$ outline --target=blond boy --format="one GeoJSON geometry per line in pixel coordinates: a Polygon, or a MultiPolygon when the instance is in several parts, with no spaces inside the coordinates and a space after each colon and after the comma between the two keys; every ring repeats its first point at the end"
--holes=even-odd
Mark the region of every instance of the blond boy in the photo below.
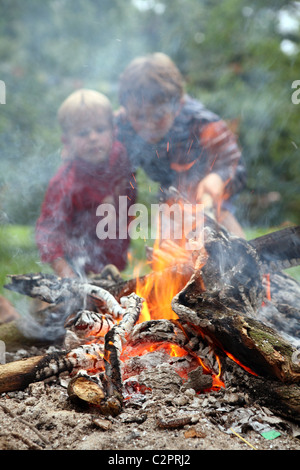
{"type": "Polygon", "coordinates": [[[82,89],[74,92],[63,102],[58,112],[58,120],[61,127],[63,147],[62,151],[63,163],[56,174],[50,181],[36,226],[36,240],[42,261],[51,265],[53,269],[59,276],[68,277],[99,272],[106,264],[114,264],[120,271],[126,267],[129,240],[116,238],[100,240],[97,235],[96,228],[99,221],[96,212],[99,205],[106,203],[113,204],[118,212],[118,196],[127,196],[128,205],[135,202],[134,190],[129,183],[131,172],[125,149],[118,141],[114,140],[113,121],[113,112],[108,98],[94,90],[82,89]]]}

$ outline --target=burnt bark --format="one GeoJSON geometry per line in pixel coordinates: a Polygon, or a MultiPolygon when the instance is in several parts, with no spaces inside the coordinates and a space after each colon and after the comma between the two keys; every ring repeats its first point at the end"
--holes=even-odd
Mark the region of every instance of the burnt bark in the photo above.
{"type": "Polygon", "coordinates": [[[274,329],[260,321],[259,312],[262,304],[265,299],[265,292],[260,260],[254,248],[244,240],[231,237],[223,230],[217,232],[213,230],[208,233],[205,245],[205,254],[200,254],[199,269],[195,272],[186,286],[173,300],[172,307],[180,318],[209,337],[215,345],[236,359],[259,375],[274,378],[283,382],[296,383],[300,382],[300,365],[298,360],[294,360],[298,351],[274,329]]]}
{"type": "MultiPolygon", "coordinates": [[[[193,255],[193,259],[196,259],[194,273],[180,293],[175,296],[172,303],[173,310],[179,316],[179,323],[183,328],[177,339],[188,349],[193,338],[205,338],[227,356],[239,362],[243,366],[251,370],[250,379],[245,380],[255,396],[260,393],[260,401],[273,407],[288,415],[299,415],[299,397],[300,367],[298,350],[270,324],[263,321],[262,305],[271,304],[279,313],[284,312],[288,315],[299,314],[300,287],[294,283],[290,299],[282,299],[280,294],[289,284],[288,277],[277,270],[288,262],[292,265],[299,264],[298,251],[299,228],[293,231],[293,240],[288,246],[288,251],[281,249],[280,235],[272,237],[272,244],[267,239],[250,242],[231,236],[209,219],[205,229],[203,249],[193,255]],[[272,298],[267,298],[264,282],[264,275],[270,271],[272,298]],[[276,246],[280,252],[272,265],[272,250],[276,246]],[[184,330],[189,332],[187,339],[184,330]]],[[[110,280],[100,279],[98,286],[60,279],[54,276],[26,275],[12,277],[12,284],[7,288],[50,302],[68,302],[76,296],[84,303],[87,298],[96,304],[98,312],[102,305],[112,313],[114,317],[123,316],[119,324],[113,326],[105,337],[105,373],[102,377],[105,397],[102,403],[104,411],[118,413],[122,406],[122,385],[120,356],[124,339],[132,334],[132,340],[138,330],[142,335],[146,330],[145,326],[133,329],[139,315],[140,305],[136,304],[131,314],[118,304],[121,296],[135,291],[136,281],[123,281],[118,278],[110,280]]],[[[153,336],[155,328],[159,331],[159,326],[153,324],[153,331],[149,331],[148,338],[153,336]]],[[[290,230],[282,235],[284,240],[288,240],[290,230]]],[[[171,328],[170,337],[173,338],[177,333],[171,328]]],[[[164,337],[165,331],[160,331],[158,336],[164,337]]]]}
{"type": "Polygon", "coordinates": [[[129,297],[125,298],[124,303],[126,312],[118,324],[113,326],[111,330],[106,334],[105,338],[104,357],[107,385],[108,397],[116,396],[122,403],[122,385],[123,387],[121,368],[121,362],[120,358],[122,351],[124,342],[138,320],[142,306],[142,299],[135,294],[131,294],[129,297]]]}
{"type": "Polygon", "coordinates": [[[36,356],[5,364],[0,366],[0,393],[24,389],[31,383],[44,380],[65,371],[71,371],[73,368],[73,364],[65,358],[66,353],[63,350],[62,352],[49,354],[42,356],[36,356]]]}
{"type": "Polygon", "coordinates": [[[300,422],[300,386],[297,384],[285,384],[279,381],[265,378],[260,376],[255,376],[247,372],[237,364],[226,357],[224,364],[225,369],[230,373],[231,379],[231,383],[225,383],[226,386],[234,386],[236,392],[244,394],[249,397],[249,404],[256,406],[264,406],[270,409],[276,414],[298,423],[300,422]]]}

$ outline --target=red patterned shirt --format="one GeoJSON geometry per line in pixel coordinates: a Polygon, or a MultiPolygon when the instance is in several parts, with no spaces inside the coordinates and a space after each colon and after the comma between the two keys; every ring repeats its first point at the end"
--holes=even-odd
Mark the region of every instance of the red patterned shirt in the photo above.
{"type": "Polygon", "coordinates": [[[96,231],[100,218],[96,214],[97,208],[100,204],[109,203],[114,205],[116,212],[116,223],[118,224],[119,210],[119,196],[126,196],[127,208],[135,202],[135,191],[130,183],[132,179],[132,174],[125,150],[119,142],[115,142],[108,160],[100,164],[94,164],[81,159],[72,160],[61,166],[57,173],[50,181],[42,206],[40,216],[36,225],[36,242],[43,262],[50,263],[56,259],[61,257],[66,259],[76,271],[99,273],[106,264],[113,264],[120,270],[125,268],[127,260],[127,252],[129,245],[129,236],[122,240],[118,236],[118,226],[115,239],[99,239],[96,231]]]}

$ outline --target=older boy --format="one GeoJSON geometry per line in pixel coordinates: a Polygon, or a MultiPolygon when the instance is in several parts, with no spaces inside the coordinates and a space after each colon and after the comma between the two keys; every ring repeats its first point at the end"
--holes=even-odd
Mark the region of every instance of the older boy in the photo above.
{"type": "Polygon", "coordinates": [[[205,196],[209,194],[220,222],[236,235],[244,237],[244,233],[238,222],[228,209],[229,204],[225,202],[245,185],[245,170],[235,137],[224,121],[207,109],[199,102],[184,94],[183,79],[178,69],[169,57],[162,53],[155,53],[144,57],[137,58],[130,63],[121,76],[119,96],[121,108],[116,117],[117,137],[125,146],[128,154],[135,168],[141,166],[152,180],[159,182],[163,191],[173,185],[192,202],[203,202],[205,196]]]}
{"type": "Polygon", "coordinates": [[[129,182],[132,175],[124,147],[114,139],[113,126],[113,113],[109,100],[103,95],[93,90],[81,89],[71,94],[63,103],[58,112],[58,118],[62,131],[63,150],[62,155],[64,163],[50,181],[36,226],[36,240],[42,261],[51,265],[58,276],[69,277],[90,273],[99,273],[106,264],[114,264],[120,271],[126,267],[129,239],[118,239],[118,231],[115,239],[99,239],[96,230],[99,219],[96,214],[97,208],[100,204],[107,203],[113,204],[118,215],[119,196],[127,196],[128,205],[134,203],[135,195],[129,182]]]}

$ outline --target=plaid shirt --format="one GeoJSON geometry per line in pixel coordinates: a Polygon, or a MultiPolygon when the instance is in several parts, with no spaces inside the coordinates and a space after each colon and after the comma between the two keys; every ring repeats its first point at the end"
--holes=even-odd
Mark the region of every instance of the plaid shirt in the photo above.
{"type": "Polygon", "coordinates": [[[227,197],[230,197],[244,187],[246,179],[246,172],[235,135],[231,132],[226,123],[215,114],[208,110],[198,101],[186,96],[180,112],[176,117],[172,127],[162,140],[154,144],[148,143],[136,134],[129,121],[122,115],[116,118],[117,137],[123,144],[135,169],[140,166],[152,180],[160,183],[162,190],[174,186],[194,203],[197,183],[211,172],[217,173],[226,184],[227,197]]]}
{"type": "Polygon", "coordinates": [[[97,237],[96,230],[97,225],[101,219],[96,214],[97,207],[103,203],[113,203],[116,210],[116,220],[118,225],[118,218],[119,196],[127,196],[127,208],[135,202],[135,191],[130,184],[132,174],[125,150],[119,142],[115,142],[108,161],[96,165],[80,159],[75,159],[64,164],[50,181],[36,226],[36,241],[42,261],[49,263],[60,257],[67,259],[73,267],[78,268],[81,263],[81,271],[99,273],[104,266],[111,263],[121,270],[125,268],[127,260],[127,252],[129,244],[129,239],[119,239],[117,234],[117,238],[101,240],[97,237]]]}

